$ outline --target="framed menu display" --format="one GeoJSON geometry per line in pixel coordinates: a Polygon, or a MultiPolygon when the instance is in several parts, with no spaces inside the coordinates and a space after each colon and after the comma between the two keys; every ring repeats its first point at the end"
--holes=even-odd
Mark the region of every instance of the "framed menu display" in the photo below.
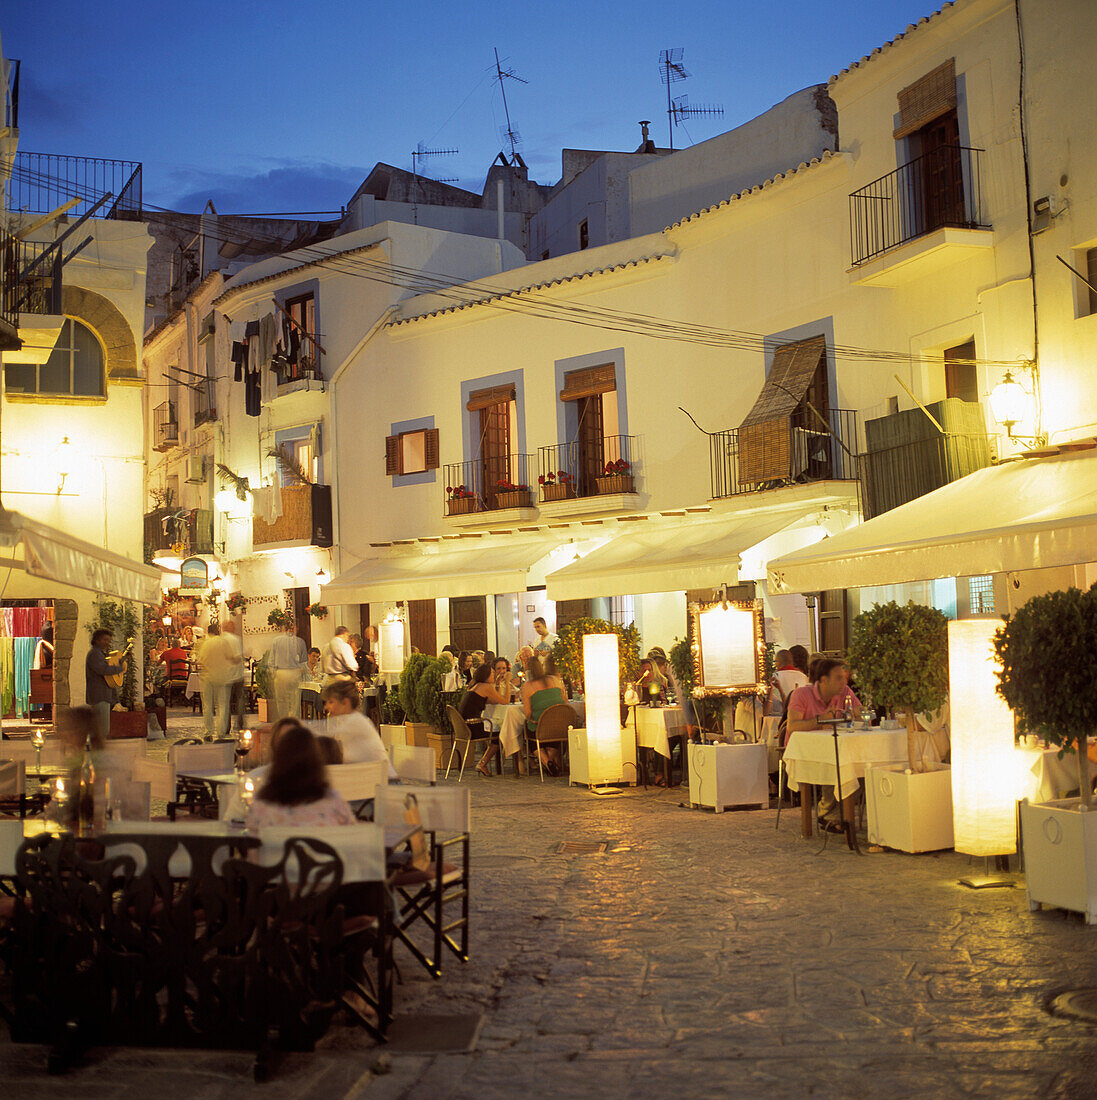
{"type": "Polygon", "coordinates": [[[690,603],[689,608],[695,694],[712,695],[727,695],[764,690],[763,678],[765,652],[764,619],[760,601],[717,601],[712,603],[690,603]]]}
{"type": "Polygon", "coordinates": [[[378,628],[379,669],[380,673],[398,673],[402,671],[406,660],[405,647],[405,624],[401,619],[383,621],[378,628]]]}

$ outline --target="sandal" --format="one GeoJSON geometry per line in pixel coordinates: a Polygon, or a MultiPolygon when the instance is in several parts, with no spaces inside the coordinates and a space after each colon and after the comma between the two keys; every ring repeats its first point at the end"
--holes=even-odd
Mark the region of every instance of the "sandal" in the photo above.
{"type": "Polygon", "coordinates": [[[485,778],[492,778],[490,771],[485,767],[483,763],[478,763],[475,769],[479,774],[485,778]]]}

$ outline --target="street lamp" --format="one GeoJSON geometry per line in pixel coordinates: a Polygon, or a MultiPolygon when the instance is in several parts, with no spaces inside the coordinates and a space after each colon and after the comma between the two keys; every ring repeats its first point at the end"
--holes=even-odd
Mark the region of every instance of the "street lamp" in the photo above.
{"type": "Polygon", "coordinates": [[[991,392],[990,399],[992,415],[997,422],[1005,427],[1009,438],[1014,439],[1013,427],[1023,421],[1032,410],[1032,400],[1029,394],[1021,384],[1014,379],[1011,371],[1007,370],[1002,380],[991,392]]]}

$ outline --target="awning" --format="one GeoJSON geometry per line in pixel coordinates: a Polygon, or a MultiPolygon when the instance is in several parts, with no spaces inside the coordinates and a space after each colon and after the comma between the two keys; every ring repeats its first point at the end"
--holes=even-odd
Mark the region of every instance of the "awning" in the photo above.
{"type": "Polygon", "coordinates": [[[689,516],[674,524],[649,521],[628,526],[635,528],[614,537],[612,541],[575,562],[547,575],[547,595],[554,600],[578,599],[709,588],[737,584],[740,554],[820,508],[817,502],[809,502],[793,510],[765,511],[705,519],[689,516]]]}
{"type": "Polygon", "coordinates": [[[530,581],[530,568],[552,550],[552,544],[542,541],[482,547],[454,549],[444,546],[433,552],[396,553],[366,559],[338,576],[322,589],[324,601],[334,604],[348,604],[481,595],[525,591],[530,581]]]}
{"type": "Polygon", "coordinates": [[[1097,449],[1091,445],[1082,450],[1074,449],[985,468],[833,537],[768,563],[770,592],[804,592],[1076,565],[1097,560],[1097,449]]]}
{"type": "Polygon", "coordinates": [[[120,599],[156,606],[161,602],[161,575],[159,570],[116,554],[10,511],[0,510],[0,568],[23,569],[27,574],[120,599]]]}

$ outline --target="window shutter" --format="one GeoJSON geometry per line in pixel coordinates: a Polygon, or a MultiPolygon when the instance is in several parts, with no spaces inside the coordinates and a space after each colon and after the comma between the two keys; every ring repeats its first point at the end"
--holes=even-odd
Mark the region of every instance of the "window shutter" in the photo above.
{"type": "Polygon", "coordinates": [[[612,363],[588,369],[566,372],[565,377],[565,386],[560,395],[561,401],[573,401],[615,390],[615,368],[612,363]]]}
{"type": "Polygon", "coordinates": [[[492,387],[472,392],[469,397],[466,407],[469,412],[475,411],[516,400],[516,390],[513,384],[492,387]]]}
{"type": "Polygon", "coordinates": [[[390,436],[386,438],[386,475],[395,475],[400,472],[399,468],[400,464],[399,459],[399,436],[390,436]]]}
{"type": "Polygon", "coordinates": [[[435,428],[426,430],[425,435],[425,465],[427,470],[438,469],[440,465],[439,448],[439,430],[435,428]]]}
{"type": "Polygon", "coordinates": [[[955,109],[957,105],[955,70],[955,58],[950,59],[898,93],[899,123],[892,136],[896,139],[905,137],[929,123],[955,109]]]}

